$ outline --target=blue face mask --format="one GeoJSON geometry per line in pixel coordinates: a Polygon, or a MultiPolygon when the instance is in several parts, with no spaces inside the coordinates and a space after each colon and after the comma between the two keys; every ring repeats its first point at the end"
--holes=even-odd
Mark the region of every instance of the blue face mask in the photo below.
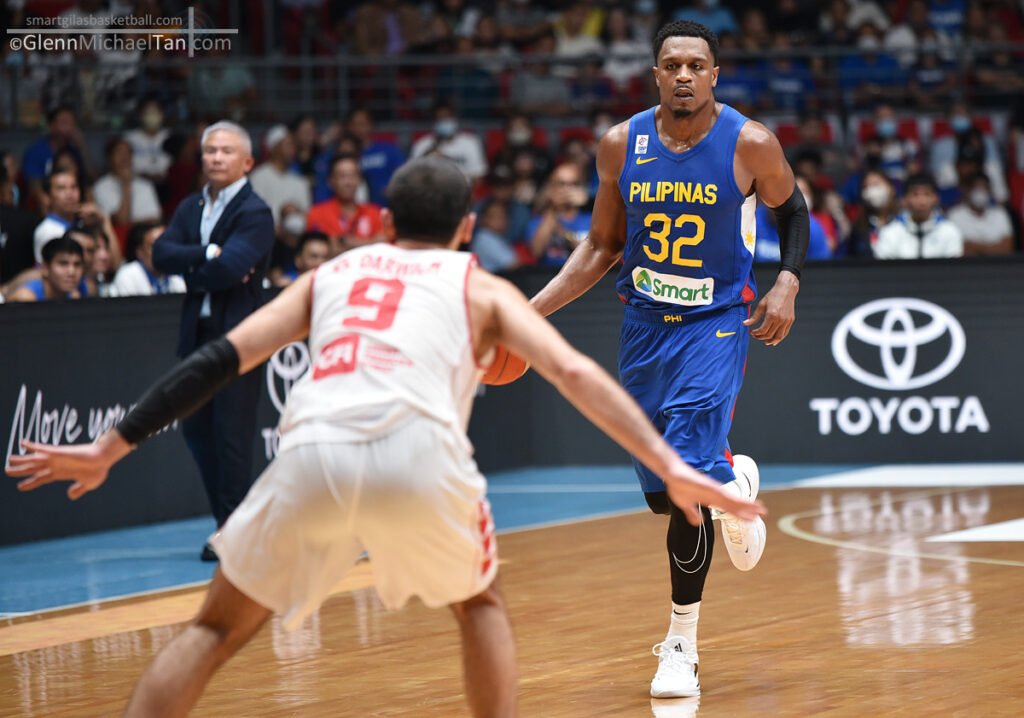
{"type": "Polygon", "coordinates": [[[897,124],[895,120],[885,119],[876,123],[876,130],[879,136],[887,139],[895,137],[897,132],[897,124]]]}
{"type": "Polygon", "coordinates": [[[971,126],[971,122],[969,117],[959,115],[952,118],[950,122],[951,127],[955,133],[960,134],[967,131],[971,126]]]}
{"type": "Polygon", "coordinates": [[[454,136],[458,128],[458,124],[455,119],[445,118],[437,121],[434,128],[434,131],[437,136],[443,138],[449,138],[454,136]]]}

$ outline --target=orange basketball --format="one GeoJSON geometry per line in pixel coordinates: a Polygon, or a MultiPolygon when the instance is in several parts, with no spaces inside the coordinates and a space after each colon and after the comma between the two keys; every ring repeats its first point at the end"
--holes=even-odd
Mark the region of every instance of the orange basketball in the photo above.
{"type": "Polygon", "coordinates": [[[495,345],[495,358],[484,374],[481,380],[484,384],[493,385],[502,385],[510,383],[523,376],[530,365],[520,357],[511,353],[501,345],[495,345]]]}

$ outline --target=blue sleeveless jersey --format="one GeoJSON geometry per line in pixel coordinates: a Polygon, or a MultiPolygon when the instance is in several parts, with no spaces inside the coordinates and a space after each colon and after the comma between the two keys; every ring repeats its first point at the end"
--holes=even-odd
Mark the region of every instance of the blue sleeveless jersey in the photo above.
{"type": "Polygon", "coordinates": [[[622,268],[615,283],[618,294],[630,307],[665,315],[664,322],[685,321],[748,302],[757,295],[752,269],[755,240],[755,196],[745,197],[735,182],[734,160],[737,137],[747,118],[725,104],[708,134],[692,148],[682,153],[672,152],[661,143],[655,125],[655,107],[631,117],[626,159],[618,184],[626,208],[627,232],[622,268]]]}

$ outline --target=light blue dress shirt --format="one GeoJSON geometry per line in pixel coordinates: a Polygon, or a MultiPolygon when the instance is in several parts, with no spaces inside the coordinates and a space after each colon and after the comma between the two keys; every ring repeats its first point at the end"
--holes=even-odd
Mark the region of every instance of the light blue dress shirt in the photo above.
{"type": "MultiPolygon", "coordinates": [[[[210,237],[226,207],[244,186],[248,180],[245,175],[241,179],[223,188],[217,195],[215,199],[211,199],[209,184],[205,185],[202,190],[204,205],[201,215],[200,232],[202,245],[207,248],[207,260],[212,259],[210,245],[210,237]]],[[[211,313],[209,292],[204,297],[200,312],[200,317],[209,317],[211,313]]]]}

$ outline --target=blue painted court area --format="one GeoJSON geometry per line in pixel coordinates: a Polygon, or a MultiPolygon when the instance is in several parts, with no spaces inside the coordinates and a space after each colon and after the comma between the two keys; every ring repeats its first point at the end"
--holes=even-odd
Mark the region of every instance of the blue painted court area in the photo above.
{"type": "MultiPolygon", "coordinates": [[[[0,617],[33,612],[178,587],[210,580],[214,566],[198,561],[199,550],[215,527],[213,520],[205,517],[0,548],[0,617]]],[[[493,473],[489,477],[489,495],[498,530],[504,531],[647,509],[631,466],[536,468],[493,473]]],[[[861,466],[765,466],[760,469],[762,491],[780,487],[791,482],[864,467],[861,466]]]]}

